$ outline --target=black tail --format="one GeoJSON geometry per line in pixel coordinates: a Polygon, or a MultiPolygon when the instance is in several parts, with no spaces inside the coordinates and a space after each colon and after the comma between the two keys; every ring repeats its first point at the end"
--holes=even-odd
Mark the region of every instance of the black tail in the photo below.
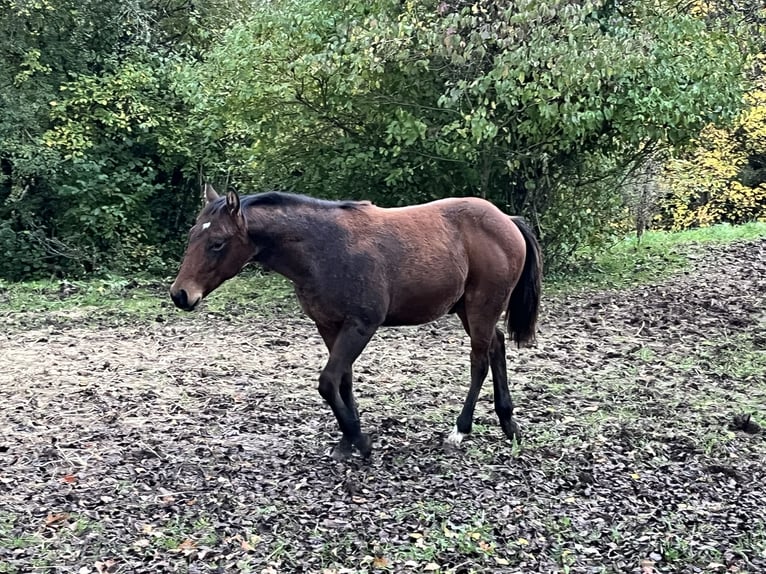
{"type": "Polygon", "coordinates": [[[523,235],[526,246],[526,255],[523,271],[520,278],[511,295],[506,315],[507,330],[510,338],[520,347],[524,344],[532,343],[535,339],[537,319],[541,294],[542,272],[542,262],[540,246],[530,227],[520,217],[511,217],[514,222],[523,235]]]}

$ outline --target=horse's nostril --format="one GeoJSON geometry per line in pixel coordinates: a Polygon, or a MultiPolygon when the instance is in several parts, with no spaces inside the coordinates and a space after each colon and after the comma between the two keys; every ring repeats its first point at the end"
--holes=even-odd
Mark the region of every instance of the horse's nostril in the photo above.
{"type": "Polygon", "coordinates": [[[183,288],[174,293],[171,293],[171,297],[175,305],[180,308],[185,309],[188,307],[188,297],[187,293],[183,288]]]}

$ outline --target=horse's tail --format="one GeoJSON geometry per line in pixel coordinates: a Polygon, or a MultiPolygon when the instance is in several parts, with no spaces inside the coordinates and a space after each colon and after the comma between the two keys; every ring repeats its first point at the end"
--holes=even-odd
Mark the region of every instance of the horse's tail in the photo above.
{"type": "Polygon", "coordinates": [[[518,217],[510,217],[523,235],[526,246],[526,253],[523,271],[516,285],[511,294],[506,315],[506,324],[509,337],[520,347],[524,344],[531,343],[535,340],[535,334],[541,294],[542,274],[542,262],[540,246],[532,230],[524,220],[518,217]]]}

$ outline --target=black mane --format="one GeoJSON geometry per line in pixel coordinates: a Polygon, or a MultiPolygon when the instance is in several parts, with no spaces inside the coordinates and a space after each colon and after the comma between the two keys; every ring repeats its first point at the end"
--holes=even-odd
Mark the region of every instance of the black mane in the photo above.
{"type": "Polygon", "coordinates": [[[305,206],[319,208],[327,208],[356,209],[370,203],[365,201],[351,201],[347,200],[339,201],[328,200],[315,198],[303,195],[278,191],[270,191],[251,195],[241,196],[241,202],[242,208],[257,206],[281,206],[290,207],[305,206]]]}
{"type": "MultiPolygon", "coordinates": [[[[256,194],[241,196],[240,200],[242,209],[261,206],[292,207],[299,207],[303,206],[315,208],[330,209],[357,209],[366,205],[370,205],[370,201],[357,201],[345,200],[339,201],[320,199],[304,195],[278,191],[270,191],[256,194]]],[[[209,205],[209,213],[219,213],[226,204],[226,196],[221,196],[209,205]]]]}
{"type": "MultiPolygon", "coordinates": [[[[335,201],[327,199],[319,199],[296,193],[290,193],[282,191],[266,191],[266,192],[240,196],[240,204],[243,210],[252,207],[307,207],[317,209],[358,209],[366,205],[370,205],[370,201],[335,201]]],[[[226,208],[226,196],[223,195],[207,205],[204,211],[209,215],[217,215],[226,208]]]]}

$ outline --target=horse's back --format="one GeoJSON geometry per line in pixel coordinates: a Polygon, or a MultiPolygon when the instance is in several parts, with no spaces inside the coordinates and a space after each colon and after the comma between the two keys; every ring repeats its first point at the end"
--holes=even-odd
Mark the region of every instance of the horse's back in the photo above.
{"type": "Polygon", "coordinates": [[[449,198],[418,205],[396,208],[363,207],[355,214],[349,214],[349,222],[357,239],[356,245],[377,259],[386,283],[388,310],[384,324],[392,325],[425,323],[449,312],[463,297],[470,282],[503,285],[510,292],[523,264],[523,250],[519,261],[517,250],[519,241],[523,247],[523,238],[510,218],[488,201],[471,197],[467,198],[449,198]]]}
{"type": "Polygon", "coordinates": [[[478,267],[493,261],[496,267],[502,259],[508,259],[511,266],[516,267],[523,264],[525,245],[523,236],[511,218],[489,201],[475,197],[461,197],[459,198],[446,198],[423,204],[391,209],[379,209],[381,221],[396,228],[407,227],[407,238],[419,238],[421,244],[428,245],[440,244],[444,247],[443,252],[452,257],[459,255],[471,261],[478,267]]]}

